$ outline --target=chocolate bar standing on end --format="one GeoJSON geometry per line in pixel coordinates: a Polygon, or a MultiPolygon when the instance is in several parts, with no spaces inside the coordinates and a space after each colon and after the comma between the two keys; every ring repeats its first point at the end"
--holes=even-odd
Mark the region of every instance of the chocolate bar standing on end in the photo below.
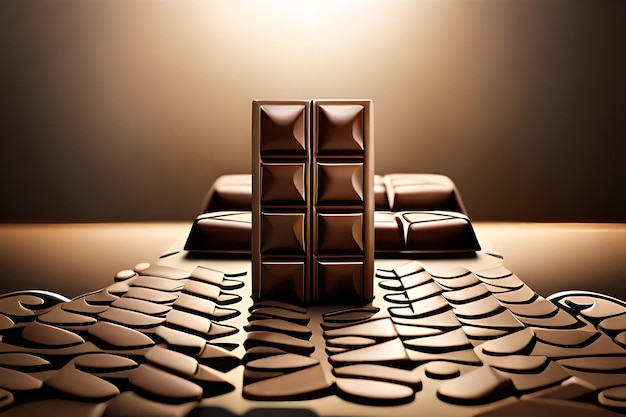
{"type": "Polygon", "coordinates": [[[287,300],[298,300],[305,303],[310,303],[309,278],[309,229],[310,207],[308,203],[310,176],[310,101],[253,101],[253,136],[252,159],[253,163],[252,228],[252,297],[259,299],[273,298],[287,300]]]}
{"type": "Polygon", "coordinates": [[[367,100],[326,100],[322,101],[253,101],[253,191],[252,294],[254,298],[267,299],[295,300],[306,304],[370,300],[373,295],[372,285],[374,264],[374,225],[373,164],[371,102],[367,100]]]}
{"type": "Polygon", "coordinates": [[[312,250],[312,281],[313,298],[319,303],[357,302],[361,300],[370,300],[373,296],[374,254],[374,218],[375,206],[374,191],[373,106],[371,100],[315,100],[313,104],[311,160],[312,228],[311,238],[312,250]]]}

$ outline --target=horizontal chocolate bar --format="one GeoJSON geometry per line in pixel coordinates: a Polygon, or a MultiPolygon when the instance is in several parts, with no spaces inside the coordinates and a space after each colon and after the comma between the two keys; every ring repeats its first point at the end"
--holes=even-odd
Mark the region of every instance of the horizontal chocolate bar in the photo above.
{"type": "MultiPolygon", "coordinates": [[[[467,215],[459,193],[454,183],[448,176],[438,174],[410,173],[401,174],[374,175],[373,189],[376,211],[442,210],[459,212],[467,215]]],[[[214,211],[235,210],[252,210],[252,176],[247,174],[221,175],[211,187],[205,199],[203,213],[214,211]]],[[[324,168],[320,167],[321,173],[324,174],[324,168]]]]}
{"type": "MultiPolygon", "coordinates": [[[[469,218],[463,214],[452,211],[435,210],[437,211],[403,211],[399,212],[383,211],[376,211],[374,216],[375,236],[375,252],[379,254],[388,253],[408,254],[413,253],[430,253],[475,252],[481,249],[469,218]]],[[[252,217],[250,212],[236,212],[229,211],[208,213],[199,216],[195,221],[184,250],[219,253],[233,253],[250,254],[252,217]]],[[[332,236],[322,241],[322,250],[328,247],[335,250],[332,236]]],[[[351,219],[342,220],[322,218],[322,225],[332,221],[346,222],[351,219]]],[[[344,252],[356,247],[356,242],[352,242],[344,245],[344,252]]],[[[335,228],[329,225],[328,230],[335,228]]]]}

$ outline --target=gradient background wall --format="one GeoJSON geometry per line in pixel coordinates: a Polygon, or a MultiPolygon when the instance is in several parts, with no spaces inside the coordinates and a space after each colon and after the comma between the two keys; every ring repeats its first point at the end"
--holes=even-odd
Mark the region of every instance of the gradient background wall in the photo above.
{"type": "Polygon", "coordinates": [[[588,221],[626,221],[626,1],[616,0],[181,0],[0,0],[0,222],[25,222],[193,220],[208,188],[218,175],[251,172],[251,101],[256,98],[372,98],[375,106],[376,173],[425,172],[448,174],[457,184],[473,220],[588,221]]]}

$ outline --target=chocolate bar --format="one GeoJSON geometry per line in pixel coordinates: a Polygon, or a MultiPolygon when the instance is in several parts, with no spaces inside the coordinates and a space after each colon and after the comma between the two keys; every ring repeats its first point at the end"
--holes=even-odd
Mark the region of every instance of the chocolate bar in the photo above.
{"type": "MultiPolygon", "coordinates": [[[[373,176],[375,208],[374,218],[375,238],[375,254],[405,254],[475,252],[481,249],[456,186],[447,176],[436,174],[390,174],[373,176]]],[[[184,249],[191,251],[214,253],[232,253],[249,254],[251,249],[252,221],[251,211],[230,211],[241,207],[240,202],[251,201],[251,176],[241,175],[230,175],[219,178],[211,188],[205,207],[209,211],[197,217],[184,249]]],[[[326,190],[321,201],[332,201],[332,195],[326,190]]],[[[322,164],[322,175],[328,176],[328,168],[322,164]]],[[[348,172],[352,167],[342,167],[348,172]]],[[[345,195],[351,195],[349,189],[345,195]]]]}
{"type": "Polygon", "coordinates": [[[307,304],[331,302],[339,297],[365,301],[372,297],[374,237],[373,160],[370,149],[373,132],[370,120],[371,102],[366,100],[325,100],[321,101],[254,101],[253,106],[253,157],[252,230],[253,296],[260,299],[271,298],[294,300],[307,304]]]}

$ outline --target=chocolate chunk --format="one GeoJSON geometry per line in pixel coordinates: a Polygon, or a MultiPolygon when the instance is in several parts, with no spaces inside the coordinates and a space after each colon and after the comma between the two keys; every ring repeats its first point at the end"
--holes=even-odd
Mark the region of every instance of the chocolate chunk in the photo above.
{"type": "Polygon", "coordinates": [[[459,290],[444,291],[442,295],[451,303],[458,305],[459,304],[464,304],[482,299],[488,297],[490,293],[484,284],[479,283],[469,287],[465,287],[459,290]]]}
{"type": "Polygon", "coordinates": [[[235,290],[239,288],[243,287],[244,283],[238,280],[228,279],[224,273],[207,267],[197,266],[193,271],[190,278],[196,280],[210,284],[215,285],[225,290],[235,290]]]}
{"type": "Polygon", "coordinates": [[[374,218],[376,245],[376,252],[398,252],[404,250],[404,238],[403,233],[397,222],[395,213],[389,212],[384,212],[376,211],[374,214],[374,218]]]}
{"type": "Polygon", "coordinates": [[[254,331],[248,333],[244,346],[248,349],[257,346],[269,346],[278,348],[287,351],[304,355],[308,355],[314,351],[315,347],[311,342],[293,337],[285,334],[263,331],[254,331]]]}
{"type": "Polygon", "coordinates": [[[186,282],[184,289],[185,292],[198,297],[206,298],[221,305],[232,304],[240,301],[241,297],[235,294],[226,293],[221,291],[219,287],[201,282],[191,280],[186,282]]]}
{"type": "Polygon", "coordinates": [[[358,364],[354,365],[349,365],[334,369],[334,373],[337,377],[344,378],[362,379],[382,381],[403,385],[416,389],[421,388],[421,381],[418,374],[414,371],[379,365],[373,364],[358,364]]]}
{"type": "Polygon", "coordinates": [[[439,329],[446,330],[461,327],[461,324],[451,309],[439,313],[416,318],[411,316],[405,317],[391,317],[395,324],[405,324],[417,326],[437,328],[439,329]]]}
{"type": "Polygon", "coordinates": [[[61,328],[37,322],[30,322],[22,330],[21,336],[26,340],[33,343],[49,347],[67,347],[81,344],[85,341],[77,334],[61,328]]]}
{"type": "Polygon", "coordinates": [[[524,284],[521,288],[515,289],[510,290],[512,291],[494,293],[494,296],[500,301],[504,303],[511,304],[526,304],[531,303],[536,300],[538,296],[531,288],[524,284]]]}
{"type": "Polygon", "coordinates": [[[483,269],[479,271],[475,271],[475,273],[478,277],[482,279],[493,280],[498,280],[509,277],[513,276],[513,273],[506,268],[502,265],[498,265],[498,266],[486,269],[483,269]]]}
{"type": "Polygon", "coordinates": [[[20,391],[32,391],[39,390],[42,386],[42,381],[26,373],[16,370],[0,367],[0,388],[2,388],[13,392],[20,391]]]}
{"type": "MultiPolygon", "coordinates": [[[[450,265],[449,267],[443,270],[432,271],[433,278],[443,280],[454,280],[458,278],[466,278],[470,279],[472,274],[468,269],[463,266],[457,265],[456,266],[450,265]]],[[[476,278],[475,276],[472,278],[476,278]]]]}
{"type": "Polygon", "coordinates": [[[302,370],[266,379],[243,386],[243,394],[245,398],[257,400],[295,400],[312,399],[324,395],[330,388],[333,382],[332,378],[325,373],[321,365],[316,365],[302,370]]]}
{"type": "Polygon", "coordinates": [[[456,377],[460,376],[460,370],[458,365],[450,362],[440,361],[431,361],[425,365],[424,371],[426,376],[433,379],[440,379],[440,380],[456,378],[456,377]]]}
{"type": "Polygon", "coordinates": [[[408,304],[427,298],[437,295],[442,294],[442,288],[436,283],[431,281],[422,285],[410,288],[401,293],[393,294],[386,294],[384,297],[385,300],[393,304],[408,304]]]}
{"type": "Polygon", "coordinates": [[[94,354],[87,354],[76,357],[73,362],[76,369],[86,372],[93,373],[106,373],[122,371],[136,368],[139,365],[135,361],[129,358],[122,356],[105,353],[96,353],[94,354]]]}
{"type": "Polygon", "coordinates": [[[259,345],[248,348],[244,356],[243,361],[245,363],[255,360],[272,356],[288,353],[284,350],[276,347],[263,345],[259,345]]]}
{"type": "Polygon", "coordinates": [[[439,285],[448,290],[462,290],[465,288],[472,287],[480,283],[480,282],[476,276],[463,268],[460,270],[454,270],[450,273],[463,273],[459,276],[447,277],[443,277],[433,276],[433,278],[439,285]]]}
{"type": "Polygon", "coordinates": [[[524,325],[520,322],[521,318],[518,320],[509,310],[503,309],[494,314],[487,316],[481,316],[469,318],[465,317],[458,317],[458,320],[465,325],[488,328],[491,329],[499,329],[508,332],[519,330],[524,328],[524,325]]]}
{"type": "Polygon", "coordinates": [[[61,306],[57,305],[45,313],[38,316],[36,320],[42,323],[63,327],[66,326],[87,326],[96,322],[95,318],[75,313],[69,312],[61,308],[61,306]]]}
{"type": "Polygon", "coordinates": [[[524,398],[542,398],[562,400],[573,400],[587,395],[597,391],[597,387],[590,383],[576,376],[572,376],[559,384],[548,388],[525,395],[524,398]]]}
{"type": "Polygon", "coordinates": [[[104,321],[100,321],[89,328],[88,333],[106,343],[108,346],[119,349],[134,349],[152,346],[154,342],[151,338],[140,332],[131,328],[104,321]]]}
{"type": "Polygon", "coordinates": [[[491,296],[487,297],[463,304],[457,304],[453,306],[453,310],[456,316],[460,319],[473,319],[486,317],[495,315],[504,309],[495,297],[491,296]]]}
{"type": "Polygon", "coordinates": [[[166,305],[155,303],[149,301],[132,298],[124,297],[114,301],[111,306],[118,308],[137,312],[142,313],[147,315],[158,316],[163,316],[172,309],[171,307],[166,305]]]}
{"type": "Polygon", "coordinates": [[[412,363],[417,364],[427,363],[433,361],[446,361],[466,365],[480,366],[482,363],[472,348],[462,350],[457,350],[433,352],[428,352],[412,349],[407,349],[407,353],[412,363]]]}
{"type": "Polygon", "coordinates": [[[140,276],[132,282],[132,286],[137,287],[146,288],[155,290],[167,292],[174,292],[182,290],[185,284],[185,281],[171,279],[159,277],[147,276],[140,276]]]}
{"type": "Polygon", "coordinates": [[[0,389],[0,408],[3,408],[13,403],[14,399],[14,398],[12,393],[3,389],[0,389]]]}
{"type": "Polygon", "coordinates": [[[260,319],[258,320],[252,320],[243,328],[247,331],[256,331],[260,330],[267,331],[276,331],[307,340],[311,337],[311,332],[308,327],[280,319],[260,319]]]}
{"type": "Polygon", "coordinates": [[[303,325],[306,325],[310,320],[308,316],[304,313],[299,312],[282,308],[272,307],[262,307],[254,310],[251,316],[250,320],[264,318],[276,318],[285,320],[303,325]]]}
{"type": "Polygon", "coordinates": [[[96,315],[108,309],[108,304],[103,305],[101,304],[91,304],[87,302],[86,297],[82,296],[65,303],[61,304],[61,308],[66,311],[82,314],[96,315]]]}
{"type": "Polygon", "coordinates": [[[319,361],[311,357],[299,355],[291,353],[285,353],[252,360],[246,363],[246,369],[257,371],[280,372],[292,372],[319,364],[319,361]]]}
{"type": "Polygon", "coordinates": [[[411,261],[401,265],[394,268],[393,271],[397,278],[401,278],[408,275],[416,274],[424,270],[423,266],[419,262],[415,261],[411,261]]]}
{"type": "Polygon", "coordinates": [[[347,400],[361,403],[381,405],[386,404],[400,404],[413,401],[415,394],[413,389],[404,385],[383,381],[353,378],[336,377],[336,385],[340,396],[346,398],[347,400]]]}
{"type": "Polygon", "coordinates": [[[204,336],[212,338],[222,337],[236,333],[238,329],[213,322],[209,319],[174,309],[169,312],[166,317],[166,322],[170,325],[200,333],[204,336]]]}
{"type": "Polygon", "coordinates": [[[325,322],[332,323],[348,323],[366,320],[370,318],[380,310],[378,307],[371,307],[367,307],[353,308],[325,313],[323,314],[323,318],[325,322]]]}
{"type": "Polygon", "coordinates": [[[535,339],[534,334],[531,329],[524,329],[519,331],[495,340],[489,341],[482,344],[480,348],[484,354],[496,356],[522,354],[529,352],[535,344],[535,339]]]}
{"type": "Polygon", "coordinates": [[[456,404],[483,404],[496,401],[511,395],[514,395],[515,391],[511,380],[493,370],[486,365],[452,380],[446,381],[440,385],[437,391],[438,397],[444,401],[456,404]]]}
{"type": "Polygon", "coordinates": [[[171,347],[175,349],[184,351],[196,355],[200,354],[206,346],[206,340],[202,337],[178,330],[165,326],[159,326],[156,330],[155,334],[160,337],[171,347]]]}
{"type": "Polygon", "coordinates": [[[34,309],[44,304],[44,300],[42,298],[32,295],[15,295],[11,296],[0,298],[0,312],[6,316],[18,319],[33,316],[34,314],[34,309]]]}
{"type": "Polygon", "coordinates": [[[55,373],[51,378],[46,379],[45,385],[59,391],[64,394],[95,401],[102,401],[112,398],[120,393],[118,388],[114,385],[94,375],[75,368],[73,364],[68,364],[55,373]]]}
{"type": "Polygon", "coordinates": [[[596,338],[601,335],[596,332],[592,332],[580,330],[559,330],[539,329],[535,329],[534,333],[538,341],[551,345],[574,348],[582,348],[592,343],[596,338]]]}
{"type": "Polygon", "coordinates": [[[174,303],[175,307],[184,311],[187,311],[193,314],[200,315],[211,318],[213,320],[217,321],[226,320],[234,317],[240,314],[239,311],[232,309],[220,307],[214,302],[210,300],[183,293],[178,297],[174,303]]]}
{"type": "Polygon", "coordinates": [[[462,329],[456,329],[444,333],[431,336],[420,337],[412,339],[403,340],[404,345],[408,348],[433,353],[454,351],[468,349],[472,347],[462,329]]]}
{"type": "Polygon", "coordinates": [[[363,337],[353,336],[345,336],[331,339],[326,342],[328,347],[332,348],[351,349],[363,347],[372,345],[376,343],[375,339],[363,337]]]}
{"type": "Polygon", "coordinates": [[[402,223],[405,236],[405,250],[430,252],[447,251],[479,251],[480,247],[469,219],[463,214],[446,211],[433,211],[429,212],[419,211],[408,211],[397,214],[398,221],[402,223]]]}
{"type": "Polygon", "coordinates": [[[417,319],[435,315],[446,311],[451,308],[445,299],[441,295],[438,295],[412,303],[406,307],[390,307],[388,310],[391,316],[396,317],[417,319]]]}
{"type": "Polygon", "coordinates": [[[149,395],[160,401],[176,402],[179,403],[195,400],[199,400],[202,396],[203,390],[199,385],[180,377],[156,368],[147,364],[141,364],[139,367],[131,372],[128,379],[129,383],[141,392],[149,395]]]}
{"type": "Polygon", "coordinates": [[[504,303],[506,308],[518,317],[541,318],[549,318],[558,314],[558,307],[553,303],[540,297],[531,303],[525,304],[510,304],[504,303]]]}
{"type": "Polygon", "coordinates": [[[5,315],[0,313],[0,331],[11,329],[15,324],[10,318],[5,315]]]}
{"type": "Polygon", "coordinates": [[[173,292],[168,292],[162,291],[146,288],[135,287],[131,287],[125,295],[126,298],[133,298],[160,304],[167,304],[172,303],[178,299],[179,293],[173,292]]]}
{"type": "Polygon", "coordinates": [[[610,336],[613,336],[626,330],[626,314],[621,314],[616,316],[615,316],[602,320],[599,325],[599,328],[610,336]]]}
{"type": "Polygon", "coordinates": [[[133,311],[111,307],[98,315],[99,317],[104,320],[119,324],[133,328],[144,329],[148,329],[153,328],[161,324],[165,319],[162,317],[157,317],[133,311]]]}
{"type": "Polygon", "coordinates": [[[403,339],[407,339],[419,337],[430,336],[443,333],[441,329],[440,329],[404,324],[395,323],[394,326],[399,336],[403,339]]]}
{"type": "Polygon", "coordinates": [[[12,353],[0,353],[0,367],[10,368],[23,371],[34,371],[48,368],[52,364],[46,359],[35,355],[19,352],[12,353]]]}
{"type": "Polygon", "coordinates": [[[154,346],[147,351],[144,358],[150,363],[159,367],[190,376],[194,375],[198,367],[198,362],[191,357],[178,352],[165,349],[159,346],[154,346]]]}
{"type": "Polygon", "coordinates": [[[189,273],[183,270],[171,267],[165,266],[149,266],[145,268],[141,268],[138,270],[136,266],[135,269],[140,275],[165,278],[175,280],[180,280],[184,279],[189,278],[189,273]]]}
{"type": "Polygon", "coordinates": [[[195,356],[198,361],[223,372],[229,371],[237,366],[241,363],[241,359],[235,354],[225,349],[218,346],[206,343],[201,352],[195,356]]]}
{"type": "Polygon", "coordinates": [[[105,288],[98,291],[85,296],[85,301],[90,304],[95,305],[110,305],[114,301],[119,298],[119,297],[112,294],[105,288]]]}
{"type": "Polygon", "coordinates": [[[135,282],[135,279],[127,281],[117,282],[106,287],[106,289],[109,293],[114,295],[117,296],[121,296],[126,293],[129,289],[129,282],[135,282]]]}
{"type": "Polygon", "coordinates": [[[465,333],[470,340],[475,342],[478,341],[483,341],[498,338],[510,333],[510,330],[504,330],[497,328],[481,327],[469,325],[463,325],[462,328],[465,333]]]}
{"type": "Polygon", "coordinates": [[[598,400],[600,404],[604,407],[618,411],[622,412],[626,411],[626,385],[607,389],[601,392],[598,396],[598,400]]]}
{"type": "Polygon", "coordinates": [[[441,209],[455,211],[463,213],[464,209],[453,182],[447,176],[436,174],[389,174],[384,177],[384,181],[388,196],[390,208],[395,211],[408,210],[441,209]]]}
{"type": "Polygon", "coordinates": [[[597,338],[591,338],[588,344],[583,346],[569,347],[551,345],[538,341],[533,350],[532,354],[545,355],[554,358],[564,358],[585,355],[593,356],[598,355],[617,355],[624,354],[625,350],[616,344],[604,334],[600,334],[597,338]]]}
{"type": "Polygon", "coordinates": [[[335,366],[350,365],[360,363],[387,364],[391,364],[408,362],[409,358],[403,344],[397,337],[386,342],[347,351],[330,356],[328,361],[335,366]]]}
{"type": "MultiPolygon", "coordinates": [[[[196,218],[186,243],[184,249],[190,251],[200,251],[212,253],[250,253],[251,247],[250,243],[252,235],[252,212],[215,211],[203,214],[196,218]]],[[[251,191],[248,196],[251,198],[251,191]]]]}
{"type": "Polygon", "coordinates": [[[548,365],[548,358],[544,356],[534,355],[527,356],[525,355],[511,355],[499,356],[483,355],[481,358],[483,362],[493,368],[504,372],[513,373],[532,373],[537,374],[548,365]]]}
{"type": "Polygon", "coordinates": [[[114,277],[115,281],[125,281],[133,277],[137,276],[137,273],[133,270],[122,270],[117,273],[114,277]]]}
{"type": "Polygon", "coordinates": [[[550,361],[545,368],[540,368],[539,372],[535,373],[531,373],[530,371],[522,373],[518,372],[510,372],[499,370],[496,372],[500,372],[510,378],[518,392],[522,394],[534,391],[558,384],[569,378],[570,374],[565,370],[556,362],[550,361]]]}
{"type": "Polygon", "coordinates": [[[214,211],[218,209],[239,210],[251,210],[252,204],[252,176],[249,174],[239,174],[234,175],[223,175],[217,178],[209,191],[206,201],[204,212],[214,211]]]}
{"type": "Polygon", "coordinates": [[[591,372],[608,373],[626,373],[626,355],[620,356],[593,356],[577,357],[558,360],[558,363],[569,369],[591,372]]]}
{"type": "Polygon", "coordinates": [[[323,335],[327,338],[354,336],[368,337],[376,339],[385,339],[394,338],[399,336],[391,319],[387,317],[382,319],[373,320],[334,329],[326,330],[323,335]]]}

